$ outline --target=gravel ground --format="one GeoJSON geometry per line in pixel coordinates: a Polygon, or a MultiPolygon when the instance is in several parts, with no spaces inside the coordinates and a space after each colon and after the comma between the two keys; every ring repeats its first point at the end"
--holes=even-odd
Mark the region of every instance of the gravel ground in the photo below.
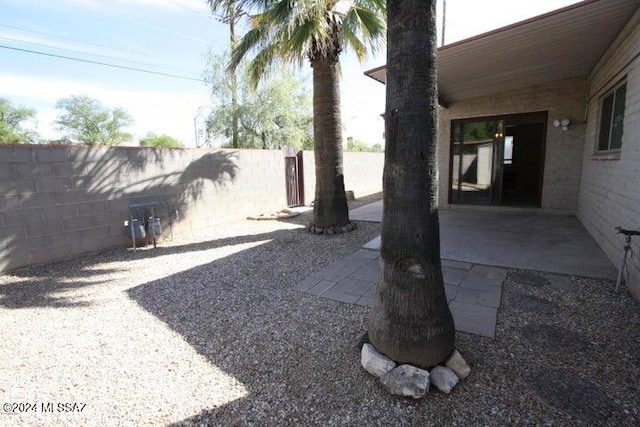
{"type": "Polygon", "coordinates": [[[505,284],[495,340],[459,332],[456,344],[473,369],[471,375],[448,396],[433,391],[420,403],[390,396],[359,365],[358,341],[365,328],[369,309],[299,293],[293,289],[305,277],[352,253],[379,233],[380,224],[360,223],[357,231],[332,237],[311,235],[303,227],[310,213],[285,221],[239,221],[216,228],[195,238],[183,236],[158,247],[135,252],[122,248],[0,276],[0,370],[1,403],[25,403],[16,412],[35,404],[27,413],[0,414],[0,425],[412,425],[587,425],[640,426],[640,305],[625,293],[614,293],[612,282],[511,271],[505,284]],[[69,407],[58,403],[86,403],[82,412],[64,412],[69,407]]]}

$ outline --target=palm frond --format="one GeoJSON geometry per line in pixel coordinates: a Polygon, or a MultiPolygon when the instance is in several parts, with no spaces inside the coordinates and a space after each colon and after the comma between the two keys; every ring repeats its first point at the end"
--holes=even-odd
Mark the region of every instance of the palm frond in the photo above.
{"type": "Polygon", "coordinates": [[[261,78],[268,72],[278,53],[277,45],[270,44],[261,50],[249,64],[248,70],[250,82],[254,90],[258,85],[261,78]]]}
{"type": "MultiPolygon", "coordinates": [[[[383,44],[386,31],[386,0],[352,0],[346,9],[338,0],[234,0],[241,3],[246,10],[258,11],[251,19],[252,28],[243,38],[233,52],[230,67],[236,67],[244,57],[252,53],[256,54],[250,66],[253,75],[263,72],[277,59],[289,63],[301,63],[307,58],[325,57],[337,59],[343,47],[353,49],[359,59],[364,59],[368,50],[377,51],[383,44]]],[[[232,0],[207,0],[211,4],[224,4],[232,0]]]]}

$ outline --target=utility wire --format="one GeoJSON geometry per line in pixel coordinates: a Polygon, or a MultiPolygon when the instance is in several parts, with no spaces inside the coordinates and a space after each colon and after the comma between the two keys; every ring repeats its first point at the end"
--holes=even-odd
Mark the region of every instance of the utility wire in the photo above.
{"type": "Polygon", "coordinates": [[[152,64],[151,63],[132,60],[94,53],[88,52],[84,52],[79,50],[57,47],[53,45],[22,40],[18,38],[14,38],[10,37],[0,36],[0,39],[14,42],[26,44],[69,52],[77,54],[87,55],[102,58],[134,64],[143,65],[153,67],[158,67],[171,70],[177,70],[174,68],[152,64]]]}
{"type": "Polygon", "coordinates": [[[160,26],[124,16],[119,14],[108,11],[103,9],[93,8],[93,11],[96,13],[108,16],[125,21],[141,26],[143,26],[159,31],[163,32],[194,41],[207,44],[211,41],[197,37],[193,36],[177,31],[169,29],[165,27],[160,26]]]}
{"type": "Polygon", "coordinates": [[[4,24],[0,24],[0,27],[8,28],[16,30],[60,39],[73,41],[79,43],[98,47],[103,48],[110,50],[116,51],[120,51],[137,55],[157,59],[163,59],[165,60],[169,58],[156,55],[147,54],[137,51],[115,47],[104,44],[90,42],[69,37],[62,36],[40,31],[33,30],[26,28],[10,25],[4,24]]]}
{"type": "Polygon", "coordinates": [[[57,58],[86,63],[133,71],[136,71],[146,73],[187,80],[202,82],[204,82],[203,78],[198,78],[182,75],[160,72],[125,66],[90,60],[49,53],[27,49],[18,48],[4,45],[0,45],[0,48],[27,53],[57,58]]]}

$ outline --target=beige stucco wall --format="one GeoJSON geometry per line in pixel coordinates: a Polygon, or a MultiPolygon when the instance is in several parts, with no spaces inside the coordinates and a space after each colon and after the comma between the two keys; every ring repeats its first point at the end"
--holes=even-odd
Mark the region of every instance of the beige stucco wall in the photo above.
{"type": "MultiPolygon", "coordinates": [[[[625,228],[640,229],[640,30],[640,11],[638,11],[588,79],[588,109],[583,156],[582,179],[579,192],[578,217],[614,264],[618,265],[622,254],[623,238],[614,232],[614,226],[621,226],[625,228]],[[611,155],[601,155],[595,153],[598,132],[601,100],[604,95],[626,75],[627,86],[623,140],[621,151],[611,155]]],[[[630,261],[630,287],[636,298],[640,299],[640,257],[636,255],[630,261]]],[[[636,238],[634,244],[634,250],[636,254],[640,253],[640,239],[636,238]]]]}
{"type": "Polygon", "coordinates": [[[440,175],[439,202],[441,207],[448,207],[449,185],[450,133],[452,120],[470,118],[548,111],[548,125],[547,129],[541,206],[543,211],[560,213],[575,214],[577,208],[584,137],[585,91],[586,81],[582,78],[574,78],[523,89],[455,102],[440,110],[439,125],[439,169],[440,175]],[[552,126],[553,119],[569,118],[572,122],[569,130],[565,132],[552,126]]]}

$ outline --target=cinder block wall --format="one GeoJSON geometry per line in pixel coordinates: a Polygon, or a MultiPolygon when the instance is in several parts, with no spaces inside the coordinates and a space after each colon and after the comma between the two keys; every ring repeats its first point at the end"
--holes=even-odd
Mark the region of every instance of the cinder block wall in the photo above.
{"type": "MultiPolygon", "coordinates": [[[[634,16],[591,75],[589,81],[587,124],[583,157],[582,181],[580,186],[578,216],[580,220],[600,245],[612,262],[617,266],[621,260],[624,241],[623,237],[615,233],[614,227],[619,226],[630,229],[640,229],[640,57],[640,10],[634,16]],[[623,139],[621,151],[605,154],[596,153],[602,97],[626,76],[627,84],[623,139]]],[[[636,298],[640,300],[640,255],[640,238],[634,238],[633,247],[636,256],[628,260],[630,277],[629,287],[636,298]]]]}
{"type": "MultiPolygon", "coordinates": [[[[124,220],[128,218],[128,205],[130,201],[164,200],[181,216],[173,226],[174,233],[192,232],[251,215],[274,212],[286,207],[285,164],[283,152],[265,150],[163,149],[124,147],[108,147],[14,145],[0,147],[0,272],[61,259],[126,243],[124,220]]],[[[381,176],[382,154],[350,153],[345,156],[345,172],[351,175],[347,180],[357,193],[381,191],[381,176]],[[379,176],[374,176],[376,170],[371,164],[379,164],[379,176]]],[[[313,153],[305,155],[305,184],[314,189],[313,153]]],[[[164,231],[168,233],[166,208],[158,210],[164,224],[164,231]]],[[[307,204],[313,200],[313,191],[307,195],[307,204]]]]}
{"type": "Polygon", "coordinates": [[[448,206],[449,186],[450,137],[451,120],[548,111],[541,208],[547,212],[564,213],[574,215],[577,209],[585,126],[584,122],[586,81],[583,77],[552,82],[547,84],[455,102],[445,109],[440,109],[439,124],[439,206],[448,206]],[[569,130],[565,132],[552,126],[553,119],[569,118],[571,123],[569,130]]]}
{"type": "MultiPolygon", "coordinates": [[[[343,168],[345,179],[345,190],[354,192],[355,197],[358,198],[377,193],[382,191],[382,177],[384,165],[384,153],[358,152],[343,152],[343,168]]],[[[303,155],[305,190],[305,203],[310,204],[315,197],[315,161],[313,151],[304,151],[303,155]]]]}

